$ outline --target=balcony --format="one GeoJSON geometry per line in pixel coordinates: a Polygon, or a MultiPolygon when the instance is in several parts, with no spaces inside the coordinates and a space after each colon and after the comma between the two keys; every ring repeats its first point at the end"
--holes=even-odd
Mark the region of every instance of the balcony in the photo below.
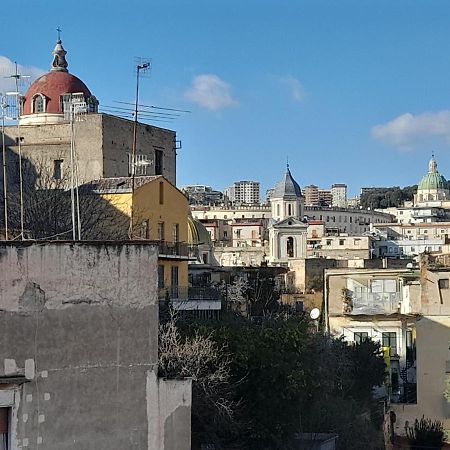
{"type": "Polygon", "coordinates": [[[197,287],[175,286],[173,287],[163,288],[159,290],[159,297],[160,301],[169,300],[172,307],[176,310],[221,310],[222,304],[222,294],[218,289],[211,287],[197,287]]]}
{"type": "Polygon", "coordinates": [[[196,259],[191,256],[190,246],[188,244],[181,242],[156,241],[155,241],[150,242],[158,246],[158,253],[159,257],[173,259],[185,259],[187,260],[196,259]]]}
{"type": "Polygon", "coordinates": [[[361,315],[392,314],[400,311],[401,296],[401,292],[379,293],[365,292],[367,293],[353,294],[351,298],[352,302],[352,308],[348,309],[348,314],[355,315],[361,315]]]}

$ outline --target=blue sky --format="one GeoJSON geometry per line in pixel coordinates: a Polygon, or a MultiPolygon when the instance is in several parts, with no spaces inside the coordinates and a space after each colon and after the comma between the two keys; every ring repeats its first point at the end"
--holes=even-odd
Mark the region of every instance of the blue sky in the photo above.
{"type": "MultiPolygon", "coordinates": [[[[152,57],[152,74],[141,83],[141,103],[192,110],[172,123],[154,123],[175,130],[183,145],[178,155],[178,185],[205,183],[221,190],[235,180],[248,179],[260,181],[263,193],[281,178],[288,157],[293,175],[301,185],[316,184],[324,188],[338,182],[347,182],[351,194],[356,194],[361,186],[385,186],[415,184],[425,172],[431,152],[435,152],[441,173],[450,178],[450,5],[447,0],[339,0],[233,0],[89,1],[17,0],[8,4],[0,56],[0,73],[8,73],[8,60],[17,60],[31,75],[48,69],[56,36],[55,28],[61,25],[63,44],[68,52],[69,70],[83,80],[103,105],[117,105],[113,101],[134,101],[134,56],[152,57]]],[[[7,90],[3,79],[0,90],[7,90]]]]}

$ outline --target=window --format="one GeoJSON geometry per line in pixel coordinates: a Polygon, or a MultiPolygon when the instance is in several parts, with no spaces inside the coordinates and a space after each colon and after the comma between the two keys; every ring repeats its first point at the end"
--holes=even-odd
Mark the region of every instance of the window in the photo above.
{"type": "Polygon", "coordinates": [[[340,239],[339,241],[339,245],[344,245],[345,244],[345,240],[344,239],[340,239]]]}
{"type": "Polygon", "coordinates": [[[173,224],[172,231],[172,242],[175,243],[179,242],[179,224],[173,224]]]}
{"type": "Polygon", "coordinates": [[[157,237],[159,241],[164,241],[165,236],[164,227],[164,222],[158,222],[158,230],[157,237]]]}
{"type": "Polygon", "coordinates": [[[449,289],[449,279],[439,279],[438,281],[439,289],[449,289]]]}
{"type": "Polygon", "coordinates": [[[329,246],[333,245],[332,244],[332,239],[331,241],[330,239],[326,241],[326,245],[329,246]]]}
{"type": "Polygon", "coordinates": [[[388,347],[392,350],[390,351],[391,355],[396,354],[397,350],[396,332],[383,332],[382,335],[382,343],[383,347],[388,347]]]}
{"type": "Polygon", "coordinates": [[[159,183],[159,203],[160,205],[164,204],[164,182],[162,181],[160,182],[159,183]]]}
{"type": "Polygon", "coordinates": [[[277,204],[277,216],[280,216],[280,206],[281,205],[277,204]]]}
{"type": "Polygon", "coordinates": [[[354,332],[354,342],[356,343],[360,343],[368,339],[368,332],[354,332]]]}
{"type": "Polygon", "coordinates": [[[354,241],[354,245],[355,245],[359,246],[360,244],[361,239],[357,238],[355,238],[354,241]]]}
{"type": "Polygon", "coordinates": [[[0,407],[0,450],[5,450],[9,449],[11,444],[10,440],[9,431],[9,424],[10,408],[0,407]]]}
{"type": "Polygon", "coordinates": [[[171,269],[171,288],[172,294],[178,294],[178,266],[172,266],[171,269]]]}
{"type": "Polygon", "coordinates": [[[57,159],[59,160],[54,160],[53,174],[53,178],[56,180],[61,180],[62,178],[62,168],[63,160],[57,159]]]}
{"type": "Polygon", "coordinates": [[[33,102],[33,113],[40,113],[44,112],[44,101],[43,97],[39,94],[38,94],[34,97],[33,102]]]}
{"type": "Polygon", "coordinates": [[[164,164],[164,155],[163,150],[155,149],[155,175],[161,175],[163,174],[164,164]]]}
{"type": "Polygon", "coordinates": [[[203,252],[202,255],[202,260],[203,264],[208,264],[209,262],[209,256],[207,252],[203,252]]]}
{"type": "Polygon", "coordinates": [[[288,204],[288,215],[291,216],[292,214],[292,205],[290,204],[288,204]]]}
{"type": "Polygon", "coordinates": [[[158,265],[158,288],[161,289],[165,287],[165,281],[164,279],[165,275],[165,269],[163,265],[158,265]]]}
{"type": "Polygon", "coordinates": [[[287,240],[286,248],[286,252],[288,257],[294,257],[294,241],[293,237],[288,237],[287,240]]]}
{"type": "Polygon", "coordinates": [[[149,239],[149,220],[143,220],[141,226],[141,230],[140,237],[143,239],[149,239]]]}
{"type": "Polygon", "coordinates": [[[223,231],[223,237],[226,238],[228,237],[228,235],[227,231],[223,231]]]}
{"type": "Polygon", "coordinates": [[[236,232],[236,238],[241,238],[241,231],[242,231],[241,229],[237,229],[236,232]]]}

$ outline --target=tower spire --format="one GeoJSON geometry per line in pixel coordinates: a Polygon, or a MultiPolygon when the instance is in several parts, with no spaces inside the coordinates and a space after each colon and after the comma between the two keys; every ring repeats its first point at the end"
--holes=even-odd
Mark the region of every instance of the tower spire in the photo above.
{"type": "Polygon", "coordinates": [[[53,60],[51,66],[51,71],[57,71],[68,72],[67,68],[68,64],[65,58],[66,52],[62,45],[62,42],[60,38],[61,29],[59,26],[57,29],[58,35],[58,39],[56,44],[52,53],[53,55],[53,60]]]}

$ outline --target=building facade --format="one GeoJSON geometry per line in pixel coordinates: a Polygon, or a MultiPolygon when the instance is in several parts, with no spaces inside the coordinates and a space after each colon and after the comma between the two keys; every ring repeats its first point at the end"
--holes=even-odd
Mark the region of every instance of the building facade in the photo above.
{"type": "Polygon", "coordinates": [[[327,328],[333,336],[341,336],[347,341],[357,343],[368,338],[380,343],[383,349],[388,375],[386,384],[376,394],[387,399],[396,415],[394,427],[396,435],[404,435],[406,423],[412,424],[416,418],[426,417],[443,421],[445,429],[450,430],[450,418],[449,386],[450,378],[448,341],[450,325],[449,269],[430,265],[424,257],[419,267],[407,269],[332,269],[325,271],[325,320],[327,328]]]}
{"type": "Polygon", "coordinates": [[[224,194],[230,202],[248,205],[254,205],[260,203],[260,183],[255,181],[243,180],[245,181],[238,181],[234,182],[232,186],[224,190],[224,194]]]}
{"type": "Polygon", "coordinates": [[[332,206],[337,207],[343,207],[343,208],[347,207],[347,184],[337,183],[331,186],[332,202],[332,206]]]}
{"type": "Polygon", "coordinates": [[[77,185],[100,178],[136,175],[164,175],[171,183],[176,184],[176,134],[172,131],[140,123],[137,123],[135,155],[133,162],[133,146],[134,122],[111,115],[98,113],[98,101],[91,93],[84,82],[68,72],[65,52],[59,40],[54,50],[51,70],[36,80],[20,100],[21,108],[18,125],[5,126],[6,164],[8,171],[7,188],[12,191],[18,189],[20,171],[19,162],[19,152],[22,158],[22,174],[26,183],[35,185],[42,189],[50,189],[58,182],[65,181],[66,186],[72,184],[72,174],[77,185]]]}
{"type": "Polygon", "coordinates": [[[191,384],[189,380],[164,380],[158,378],[158,300],[157,281],[158,252],[156,246],[143,243],[109,243],[19,242],[0,245],[0,328],[0,429],[8,450],[45,448],[51,450],[70,449],[103,450],[120,448],[158,450],[190,449],[190,426],[191,384]]]}

